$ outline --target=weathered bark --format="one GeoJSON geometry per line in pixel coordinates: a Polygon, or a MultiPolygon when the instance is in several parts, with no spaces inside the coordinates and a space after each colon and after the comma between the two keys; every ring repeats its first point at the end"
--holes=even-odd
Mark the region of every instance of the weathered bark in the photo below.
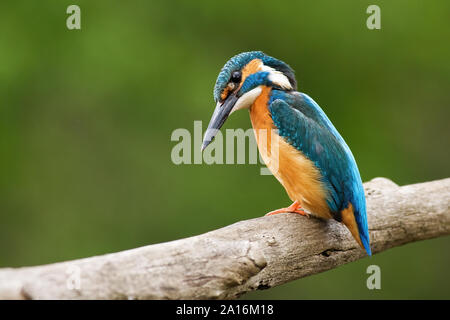
{"type": "MultiPolygon", "coordinates": [[[[239,222],[229,226],[197,236],[105,255],[35,267],[11,268],[0,269],[0,299],[10,298],[15,299],[212,299],[235,298],[249,291],[271,287],[334,268],[340,265],[366,257],[345,227],[334,221],[324,221],[295,214],[280,214],[274,216],[258,218],[239,222]],[[75,280],[78,270],[80,277],[79,289],[75,280]]],[[[450,178],[436,181],[400,187],[385,178],[377,178],[365,184],[372,251],[376,253],[411,242],[442,236],[450,235],[450,178]]]]}

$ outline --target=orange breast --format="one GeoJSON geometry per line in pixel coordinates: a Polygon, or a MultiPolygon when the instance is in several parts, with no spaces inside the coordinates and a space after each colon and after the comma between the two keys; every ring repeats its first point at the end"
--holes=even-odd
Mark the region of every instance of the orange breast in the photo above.
{"type": "Polygon", "coordinates": [[[326,191],[320,180],[320,173],[313,163],[298,150],[292,146],[276,133],[274,124],[267,107],[270,95],[270,87],[263,87],[262,92],[250,108],[250,116],[255,135],[260,153],[267,166],[283,186],[292,201],[298,200],[305,209],[309,210],[313,214],[323,218],[332,218],[326,203],[326,191]]]}

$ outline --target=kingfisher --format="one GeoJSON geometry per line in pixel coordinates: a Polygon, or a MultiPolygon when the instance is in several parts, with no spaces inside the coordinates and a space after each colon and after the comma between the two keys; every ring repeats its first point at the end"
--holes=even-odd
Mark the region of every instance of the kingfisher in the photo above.
{"type": "Polygon", "coordinates": [[[287,64],[260,51],[241,53],[233,57],[224,65],[217,78],[214,89],[214,98],[216,106],[203,139],[202,151],[210,144],[230,114],[241,109],[248,109],[253,129],[260,154],[269,169],[285,189],[289,197],[294,202],[288,207],[272,211],[266,215],[292,212],[307,216],[313,216],[325,219],[334,219],[344,224],[361,247],[370,257],[371,251],[366,212],[365,196],[361,178],[356,162],[349,147],[319,105],[309,95],[297,91],[297,83],[293,69],[287,64]]]}

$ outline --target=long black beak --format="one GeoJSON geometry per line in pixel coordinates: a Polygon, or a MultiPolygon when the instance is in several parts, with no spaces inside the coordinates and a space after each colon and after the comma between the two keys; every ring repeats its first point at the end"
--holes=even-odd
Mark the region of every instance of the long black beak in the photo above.
{"type": "Polygon", "coordinates": [[[227,98],[223,103],[218,102],[215,109],[209,124],[206,132],[204,136],[202,147],[202,151],[212,142],[215,136],[225,122],[234,106],[238,98],[235,94],[230,94],[227,98]]]}

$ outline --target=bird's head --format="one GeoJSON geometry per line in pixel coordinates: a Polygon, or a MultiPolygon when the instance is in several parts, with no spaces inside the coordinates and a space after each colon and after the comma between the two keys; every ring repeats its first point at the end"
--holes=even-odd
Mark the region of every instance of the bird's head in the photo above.
{"type": "Polygon", "coordinates": [[[271,87],[280,90],[284,90],[288,91],[295,90],[297,85],[294,75],[294,71],[285,63],[267,55],[260,51],[252,51],[239,54],[230,59],[224,66],[218,76],[214,89],[214,97],[216,106],[203,140],[202,150],[209,145],[230,114],[237,110],[249,108],[261,93],[263,86],[271,87]]]}

